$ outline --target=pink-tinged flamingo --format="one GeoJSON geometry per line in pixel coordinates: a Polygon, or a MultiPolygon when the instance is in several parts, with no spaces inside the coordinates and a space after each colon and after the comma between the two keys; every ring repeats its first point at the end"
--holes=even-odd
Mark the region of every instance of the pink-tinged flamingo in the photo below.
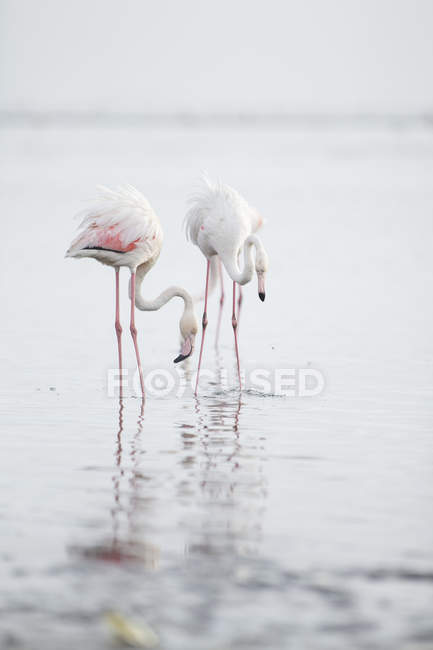
{"type": "MultiPolygon", "coordinates": [[[[258,294],[261,301],[265,301],[265,276],[268,266],[267,254],[258,236],[253,234],[261,225],[262,219],[258,212],[235,190],[229,186],[220,182],[213,182],[204,176],[202,189],[191,198],[191,205],[185,217],[186,234],[188,239],[198,246],[207,259],[204,307],[202,322],[202,334],[195,390],[196,395],[198,385],[206,328],[208,323],[207,312],[207,304],[210,282],[210,274],[212,259],[217,255],[233,282],[232,319],[240,390],[242,388],[241,379],[237,331],[236,302],[236,284],[243,285],[251,281],[254,267],[258,278],[258,294]],[[242,250],[244,254],[244,269],[239,269],[239,257],[242,250]],[[255,263],[253,257],[253,248],[255,248],[255,263]]],[[[220,303],[221,307],[224,299],[223,288],[220,303]]]]}
{"type": "Polygon", "coordinates": [[[122,352],[121,337],[122,331],[119,312],[119,271],[122,266],[128,267],[131,273],[129,291],[131,304],[130,317],[130,330],[133,341],[140,378],[141,391],[144,398],[144,381],[137,339],[137,330],[135,322],[135,306],[142,311],[153,311],[159,309],[176,295],[184,300],[184,309],[180,322],[180,329],[183,341],[180,353],[174,363],[182,361],[191,355],[198,327],[191,296],[183,288],[174,286],[164,291],[153,301],[143,299],[139,293],[143,279],[158,259],[162,247],[163,233],[159,220],[147,199],[133,187],[128,185],[114,190],[99,186],[99,197],[95,205],[84,213],[84,217],[79,227],[80,231],[65,255],[74,258],[90,257],[115,269],[115,291],[116,295],[115,314],[115,327],[118,345],[119,372],[122,373],[122,352]]]}

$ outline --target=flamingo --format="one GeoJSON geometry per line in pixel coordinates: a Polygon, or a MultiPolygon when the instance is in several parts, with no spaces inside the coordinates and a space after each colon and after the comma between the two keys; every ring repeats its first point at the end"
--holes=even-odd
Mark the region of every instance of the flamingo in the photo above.
{"type": "MultiPolygon", "coordinates": [[[[225,301],[224,281],[222,264],[220,258],[216,255],[211,258],[208,293],[208,297],[213,292],[218,281],[220,289],[219,307],[217,325],[215,335],[215,348],[218,348],[221,323],[222,319],[223,306],[225,301]]],[[[238,289],[237,310],[237,332],[239,332],[240,316],[243,299],[242,285],[239,285],[238,289]]],[[[262,218],[259,218],[259,220],[253,221],[253,227],[252,232],[254,233],[262,226],[263,222],[262,218]]],[[[195,298],[195,302],[200,302],[204,300],[204,293],[195,298]]]]}
{"type": "Polygon", "coordinates": [[[177,363],[191,356],[198,327],[191,295],[181,287],[173,286],[165,290],[155,300],[145,300],[140,293],[141,285],[145,276],[157,261],[162,247],[163,233],[160,222],[147,199],[130,184],[113,190],[102,186],[98,188],[99,193],[98,200],[94,206],[84,212],[84,217],[79,227],[79,232],[66,253],[66,257],[78,258],[89,257],[115,269],[115,329],[117,338],[119,370],[122,374],[122,349],[121,340],[122,330],[119,311],[119,271],[122,266],[128,267],[130,271],[129,295],[131,304],[130,315],[130,332],[132,337],[140,379],[141,392],[144,398],[144,380],[137,339],[137,330],[135,322],[135,307],[144,311],[156,311],[177,295],[184,301],[184,308],[179,325],[183,342],[179,354],[173,362],[177,363]]]}
{"type": "MultiPolygon", "coordinates": [[[[199,247],[207,261],[201,341],[198,368],[194,393],[197,394],[206,328],[208,323],[207,308],[211,266],[215,267],[213,260],[215,255],[233,281],[232,318],[239,385],[242,390],[237,330],[238,324],[236,313],[236,284],[241,286],[251,281],[255,265],[258,280],[258,294],[261,301],[265,301],[265,277],[268,267],[268,256],[258,236],[254,234],[263,221],[259,213],[233,188],[220,182],[214,182],[204,175],[201,190],[191,197],[189,209],[185,218],[186,238],[199,247]],[[244,254],[244,269],[239,269],[239,257],[242,250],[244,254]],[[255,248],[255,264],[253,258],[253,248],[255,248]]],[[[221,273],[221,288],[220,309],[224,299],[221,273]]]]}

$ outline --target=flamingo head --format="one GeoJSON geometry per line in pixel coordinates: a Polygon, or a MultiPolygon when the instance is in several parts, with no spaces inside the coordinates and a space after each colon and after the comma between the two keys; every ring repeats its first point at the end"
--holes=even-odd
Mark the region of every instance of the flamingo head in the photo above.
{"type": "Polygon", "coordinates": [[[198,329],[198,323],[193,308],[185,311],[180,321],[180,330],[182,338],[182,343],[180,352],[174,361],[174,363],[178,363],[186,359],[192,354],[194,347],[195,339],[198,329]]]}
{"type": "Polygon", "coordinates": [[[257,252],[255,268],[256,270],[258,281],[258,293],[259,297],[262,302],[265,300],[265,279],[266,273],[268,269],[268,257],[264,249],[257,252]]]}

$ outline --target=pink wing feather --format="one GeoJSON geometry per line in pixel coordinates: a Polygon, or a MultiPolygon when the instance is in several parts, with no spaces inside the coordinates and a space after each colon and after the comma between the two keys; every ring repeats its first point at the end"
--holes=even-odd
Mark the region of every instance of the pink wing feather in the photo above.
{"type": "Polygon", "coordinates": [[[71,248],[78,248],[97,247],[124,252],[128,252],[134,249],[141,238],[139,236],[131,242],[125,235],[124,229],[121,224],[117,223],[109,226],[100,225],[96,222],[87,227],[74,241],[71,248]]]}
{"type": "Polygon", "coordinates": [[[162,231],[157,217],[146,198],[132,186],[121,187],[114,191],[104,187],[98,187],[100,194],[98,203],[84,213],[84,217],[80,225],[81,231],[71,244],[67,254],[72,255],[80,250],[95,247],[114,251],[129,252],[135,249],[138,245],[148,250],[149,255],[153,254],[156,239],[162,238],[162,231]]]}

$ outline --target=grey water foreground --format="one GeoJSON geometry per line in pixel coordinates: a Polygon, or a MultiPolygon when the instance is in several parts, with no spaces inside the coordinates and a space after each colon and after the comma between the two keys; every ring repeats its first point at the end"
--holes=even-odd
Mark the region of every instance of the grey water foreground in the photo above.
{"type": "Polygon", "coordinates": [[[286,647],[292,643],[301,647],[423,647],[432,637],[430,608],[432,593],[430,502],[425,487],[430,478],[431,462],[426,456],[430,436],[426,394],[396,395],[384,406],[362,395],[304,405],[246,395],[207,396],[187,403],[156,401],[141,413],[140,400],[108,401],[99,395],[87,406],[51,391],[36,391],[35,396],[20,396],[33,421],[23,422],[23,415],[8,413],[2,456],[2,556],[4,575],[0,589],[2,604],[1,628],[5,647],[110,647],[103,619],[108,611],[120,612],[138,622],[145,622],[160,636],[162,648],[286,647]]]}
{"type": "MultiPolygon", "coordinates": [[[[433,521],[432,438],[433,410],[432,208],[433,134],[423,127],[403,131],[382,129],[314,130],[218,129],[106,127],[57,125],[47,130],[17,124],[3,127],[0,184],[3,200],[2,317],[0,399],[0,648],[38,649],[120,647],[106,621],[112,611],[154,631],[163,650],[229,650],[247,648],[420,650],[433,647],[433,521]],[[143,409],[138,398],[119,399],[108,394],[107,374],[117,359],[114,326],[114,280],[110,269],[62,259],[76,225],[71,216],[84,207],[96,184],[134,183],[149,197],[161,219],[166,238],[160,260],[145,281],[149,297],[172,283],[200,291],[204,282],[203,259],[186,244],[181,228],[186,198],[202,168],[240,188],[268,219],[262,235],[271,259],[266,302],[260,303],[252,286],[246,289],[239,331],[241,359],[246,368],[314,368],[325,378],[322,392],[310,397],[264,394],[257,390],[239,393],[205,377],[196,400],[190,393],[148,397],[143,409]]],[[[138,314],[137,326],[144,367],[171,370],[171,361],[177,352],[180,305],[173,302],[158,314],[138,314]]],[[[233,373],[234,359],[229,305],[224,311],[219,350],[213,347],[219,297],[210,299],[208,342],[203,366],[233,373]]],[[[121,290],[125,361],[130,374],[134,372],[133,351],[127,335],[127,273],[123,273],[121,290]]],[[[195,370],[196,356],[184,372],[195,370]]]]}

